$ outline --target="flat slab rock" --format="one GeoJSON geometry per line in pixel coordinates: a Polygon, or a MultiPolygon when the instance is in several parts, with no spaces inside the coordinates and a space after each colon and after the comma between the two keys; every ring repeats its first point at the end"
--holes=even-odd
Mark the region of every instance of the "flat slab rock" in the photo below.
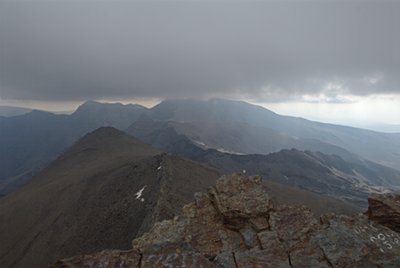
{"type": "Polygon", "coordinates": [[[105,251],[91,255],[79,256],[59,261],[53,267],[167,267],[316,267],[400,267],[400,234],[371,220],[365,215],[348,216],[326,215],[317,220],[308,208],[273,204],[261,182],[261,177],[245,177],[238,174],[221,177],[208,193],[195,194],[195,202],[189,204],[184,207],[181,215],[169,220],[156,223],[150,231],[132,242],[133,249],[129,251],[105,251]]]}

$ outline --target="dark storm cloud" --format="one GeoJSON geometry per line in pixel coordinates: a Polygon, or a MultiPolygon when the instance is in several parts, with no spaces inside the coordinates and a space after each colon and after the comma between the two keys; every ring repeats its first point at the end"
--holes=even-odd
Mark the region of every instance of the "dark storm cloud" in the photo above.
{"type": "Polygon", "coordinates": [[[113,2],[97,2],[93,1],[71,2],[62,1],[48,2],[0,2],[0,99],[73,100],[130,97],[149,97],[172,98],[181,97],[232,96],[239,95],[265,101],[278,101],[298,98],[305,94],[326,94],[333,102],[341,99],[335,96],[350,94],[359,95],[399,93],[400,77],[400,2],[331,1],[229,2],[113,2]]]}

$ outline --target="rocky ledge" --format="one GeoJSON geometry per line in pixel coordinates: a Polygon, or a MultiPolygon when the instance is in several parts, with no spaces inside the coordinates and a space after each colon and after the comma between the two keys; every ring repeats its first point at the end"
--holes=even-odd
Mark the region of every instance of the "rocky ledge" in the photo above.
{"type": "Polygon", "coordinates": [[[369,205],[367,213],[369,219],[387,227],[395,231],[400,233],[400,195],[398,194],[389,193],[389,194],[378,195],[376,194],[371,195],[368,200],[369,205]]]}
{"type": "MultiPolygon", "coordinates": [[[[400,267],[400,236],[390,224],[381,225],[377,219],[383,214],[370,213],[370,219],[365,215],[348,216],[326,215],[317,220],[308,208],[274,204],[262,184],[260,177],[246,177],[237,174],[221,177],[208,193],[195,194],[195,201],[185,206],[180,216],[158,223],[147,233],[133,241],[133,249],[129,251],[108,250],[91,255],[79,256],[59,261],[53,267],[199,267],[400,267]]],[[[391,215],[382,215],[387,218],[391,215]]]]}

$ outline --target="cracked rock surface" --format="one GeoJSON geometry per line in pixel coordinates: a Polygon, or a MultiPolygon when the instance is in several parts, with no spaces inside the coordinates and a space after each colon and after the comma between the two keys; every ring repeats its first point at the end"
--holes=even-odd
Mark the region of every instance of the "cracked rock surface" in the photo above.
{"type": "Polygon", "coordinates": [[[374,194],[369,197],[368,200],[369,205],[367,213],[369,219],[387,227],[397,232],[400,232],[400,195],[391,193],[380,195],[374,194]]]}
{"type": "Polygon", "coordinates": [[[237,174],[221,177],[207,193],[195,194],[195,202],[189,204],[184,207],[181,214],[173,219],[156,223],[150,231],[132,242],[133,247],[132,251],[105,251],[91,255],[79,256],[59,261],[53,267],[207,267],[354,267],[400,267],[400,234],[367,218],[362,214],[351,217],[332,214],[323,216],[318,221],[307,207],[274,204],[262,184],[260,177],[247,177],[237,174]]]}

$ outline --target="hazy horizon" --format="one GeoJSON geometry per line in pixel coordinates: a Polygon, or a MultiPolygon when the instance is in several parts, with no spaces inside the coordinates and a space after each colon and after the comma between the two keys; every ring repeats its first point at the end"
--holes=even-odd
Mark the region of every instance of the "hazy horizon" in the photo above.
{"type": "MultiPolygon", "coordinates": [[[[286,103],[259,103],[246,100],[236,100],[234,101],[243,101],[260,106],[281,115],[300,117],[308,120],[320,122],[354,127],[368,129],[376,131],[392,133],[395,132],[400,132],[400,120],[392,122],[388,121],[374,121],[369,118],[366,120],[359,116],[350,118],[345,114],[349,111],[344,110],[337,115],[345,115],[330,118],[322,115],[326,114],[327,109],[332,109],[333,107],[327,107],[318,103],[314,103],[309,109],[304,109],[304,104],[300,103],[292,103],[289,105],[286,103]],[[313,109],[321,111],[319,113],[315,113],[313,109]]],[[[11,103],[15,105],[9,105],[0,102],[0,107],[3,106],[41,110],[61,114],[71,114],[82,104],[89,100],[79,102],[68,102],[61,105],[58,103],[39,103],[41,102],[27,103],[27,106],[17,105],[20,103],[11,103]]],[[[159,99],[150,99],[148,100],[90,100],[102,103],[120,103],[124,105],[131,104],[138,104],[149,108],[153,107],[164,101],[159,99]]]]}

